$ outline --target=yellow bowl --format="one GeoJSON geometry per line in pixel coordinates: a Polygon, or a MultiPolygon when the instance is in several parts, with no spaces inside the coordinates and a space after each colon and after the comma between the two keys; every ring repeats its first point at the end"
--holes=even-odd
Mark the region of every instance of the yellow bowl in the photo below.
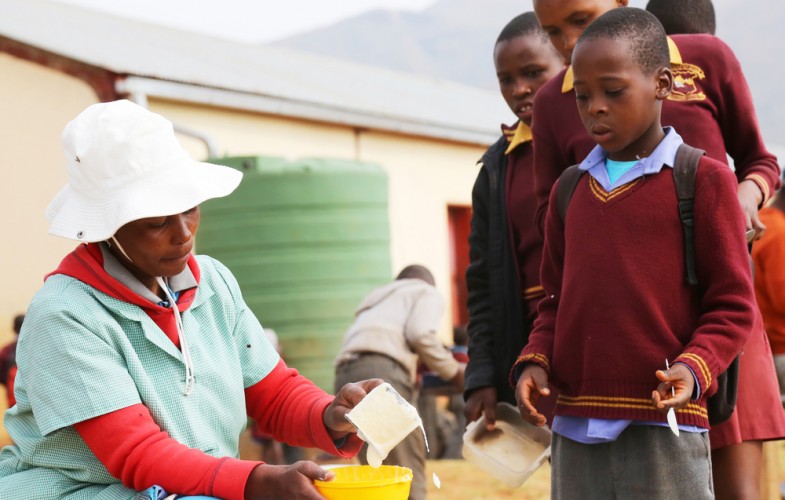
{"type": "Polygon", "coordinates": [[[367,465],[360,466],[348,466],[331,469],[335,474],[335,478],[331,481],[324,481],[316,480],[315,484],[320,493],[329,500],[407,500],[412,480],[412,470],[404,467],[383,465],[377,469],[367,465]]]}

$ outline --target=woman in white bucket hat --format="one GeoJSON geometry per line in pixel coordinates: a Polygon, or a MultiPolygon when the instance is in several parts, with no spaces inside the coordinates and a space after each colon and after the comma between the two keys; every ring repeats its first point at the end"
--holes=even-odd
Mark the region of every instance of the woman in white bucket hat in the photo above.
{"type": "Polygon", "coordinates": [[[201,201],[230,194],[240,182],[241,174],[231,168],[193,161],[177,142],[170,121],[126,100],[91,105],[65,127],[62,137],[68,168],[68,182],[46,210],[52,234],[82,242],[47,278],[31,303],[18,342],[17,404],[5,415],[5,425],[15,444],[0,451],[0,498],[71,499],[159,499],[169,495],[203,495],[227,499],[277,498],[321,498],[312,482],[332,475],[311,461],[276,467],[238,459],[238,438],[250,415],[277,439],[299,446],[317,447],[346,458],[356,453],[362,445],[343,415],[382,381],[372,380],[344,386],[334,399],[284,364],[242,298],[237,282],[225,267],[209,257],[191,255],[201,201]]]}

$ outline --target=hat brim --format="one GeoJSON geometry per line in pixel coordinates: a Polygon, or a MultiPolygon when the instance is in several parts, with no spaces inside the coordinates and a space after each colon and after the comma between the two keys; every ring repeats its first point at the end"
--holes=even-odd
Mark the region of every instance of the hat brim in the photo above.
{"type": "Polygon", "coordinates": [[[68,184],[62,189],[46,209],[46,216],[50,224],[49,233],[58,236],[82,242],[97,242],[109,239],[123,225],[139,219],[172,215],[186,211],[209,199],[226,196],[236,189],[242,178],[242,172],[228,167],[186,159],[159,171],[155,174],[123,187],[118,193],[90,193],[90,199],[82,196],[68,184]]]}

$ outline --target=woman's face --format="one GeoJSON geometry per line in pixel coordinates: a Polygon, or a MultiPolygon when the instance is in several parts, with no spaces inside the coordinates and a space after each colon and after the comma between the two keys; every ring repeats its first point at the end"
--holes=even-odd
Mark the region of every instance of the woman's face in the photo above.
{"type": "Polygon", "coordinates": [[[572,53],[578,38],[586,27],[598,17],[614,8],[627,5],[629,0],[534,0],[533,4],[535,13],[542,28],[548,35],[552,43],[567,62],[571,61],[572,53]]]}
{"type": "Polygon", "coordinates": [[[109,250],[145,285],[156,293],[159,292],[155,277],[170,277],[178,274],[184,270],[194,243],[194,238],[198,228],[200,217],[199,206],[175,215],[140,219],[126,224],[119,229],[114,236],[130,259],[130,263],[113,244],[109,250]]]}

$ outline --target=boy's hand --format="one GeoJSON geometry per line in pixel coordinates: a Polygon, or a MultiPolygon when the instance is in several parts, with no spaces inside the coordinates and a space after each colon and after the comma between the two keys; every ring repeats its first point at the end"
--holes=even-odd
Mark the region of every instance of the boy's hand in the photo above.
{"type": "Polygon", "coordinates": [[[371,390],[384,382],[382,379],[370,379],[354,383],[349,383],[344,385],[338,392],[333,401],[325,410],[323,414],[323,420],[330,435],[333,440],[339,439],[354,431],[354,427],[344,416],[361,401],[371,390]]]}
{"type": "Polygon", "coordinates": [[[485,417],[487,430],[493,430],[495,426],[495,413],[497,401],[497,392],[495,387],[482,387],[472,391],[467,400],[464,410],[464,414],[467,423],[475,421],[484,413],[485,417]]]}
{"type": "Polygon", "coordinates": [[[685,406],[690,400],[694,391],[695,385],[694,376],[688,367],[680,363],[674,363],[668,371],[658,370],[655,372],[656,376],[661,382],[652,394],[652,401],[657,410],[666,414],[669,408],[679,409],[685,406]],[[671,387],[675,388],[675,395],[672,395],[671,387]]]}
{"type": "Polygon", "coordinates": [[[763,195],[757,183],[751,180],[744,180],[738,186],[738,197],[740,205],[745,215],[746,228],[755,230],[752,240],[757,240],[765,233],[766,227],[760,220],[758,214],[759,207],[763,200],[763,195]]]}
{"type": "Polygon", "coordinates": [[[547,384],[548,380],[548,374],[541,366],[534,364],[530,364],[524,368],[518,381],[516,388],[516,396],[521,416],[528,422],[534,425],[543,426],[546,424],[546,417],[537,411],[534,405],[536,404],[540,397],[546,397],[550,395],[550,391],[547,384]]]}

